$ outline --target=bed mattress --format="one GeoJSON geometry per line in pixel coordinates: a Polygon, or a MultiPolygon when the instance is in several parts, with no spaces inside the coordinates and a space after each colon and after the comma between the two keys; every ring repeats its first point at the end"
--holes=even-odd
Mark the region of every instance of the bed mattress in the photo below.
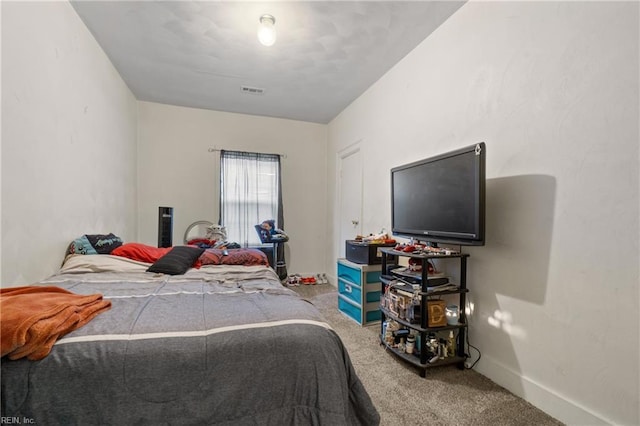
{"type": "Polygon", "coordinates": [[[49,355],[39,361],[2,359],[2,416],[32,419],[35,424],[58,425],[121,425],[125,424],[212,425],[299,425],[303,424],[350,425],[379,424],[379,415],[354,370],[347,352],[340,339],[313,305],[282,285],[273,271],[265,266],[210,266],[189,270],[185,275],[171,276],[146,272],[146,264],[102,255],[94,262],[84,255],[74,262],[67,262],[60,272],[40,284],[58,286],[77,294],[100,294],[112,303],[111,309],[57,341],[49,355]]]}

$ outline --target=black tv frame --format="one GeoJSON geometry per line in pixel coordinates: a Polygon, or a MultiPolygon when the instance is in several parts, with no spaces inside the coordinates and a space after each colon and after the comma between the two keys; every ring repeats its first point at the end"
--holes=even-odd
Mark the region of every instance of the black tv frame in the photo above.
{"type": "MultiPolygon", "coordinates": [[[[486,178],[486,145],[484,141],[438,155],[392,168],[391,173],[391,212],[392,234],[396,236],[411,238],[427,243],[432,246],[436,246],[440,243],[471,246],[483,246],[485,242],[486,178]],[[473,188],[474,192],[473,209],[473,223],[474,233],[456,233],[435,229],[420,229],[400,228],[395,222],[394,214],[396,201],[394,195],[394,175],[398,172],[411,168],[424,166],[434,162],[445,161],[450,158],[469,153],[474,153],[473,188]]],[[[415,209],[438,208],[434,206],[410,206],[415,209]]]]}

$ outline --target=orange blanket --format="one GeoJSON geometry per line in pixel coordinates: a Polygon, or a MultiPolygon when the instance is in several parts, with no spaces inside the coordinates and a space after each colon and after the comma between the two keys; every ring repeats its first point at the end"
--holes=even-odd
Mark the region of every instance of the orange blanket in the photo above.
{"type": "Polygon", "coordinates": [[[48,355],[57,339],[89,322],[93,318],[111,307],[111,301],[103,300],[101,294],[85,295],[78,295],[61,288],[52,286],[25,286],[21,287],[5,288],[0,289],[0,325],[1,357],[7,355],[11,360],[26,357],[31,360],[39,360],[48,355]]]}

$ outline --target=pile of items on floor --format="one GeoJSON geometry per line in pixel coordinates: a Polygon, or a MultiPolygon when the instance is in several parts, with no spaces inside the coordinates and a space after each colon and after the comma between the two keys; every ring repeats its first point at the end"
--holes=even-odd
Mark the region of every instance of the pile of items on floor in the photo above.
{"type": "Polygon", "coordinates": [[[286,285],[291,287],[294,286],[305,285],[328,284],[328,279],[325,273],[318,274],[309,276],[303,276],[299,274],[293,274],[288,276],[286,280],[286,285]]]}

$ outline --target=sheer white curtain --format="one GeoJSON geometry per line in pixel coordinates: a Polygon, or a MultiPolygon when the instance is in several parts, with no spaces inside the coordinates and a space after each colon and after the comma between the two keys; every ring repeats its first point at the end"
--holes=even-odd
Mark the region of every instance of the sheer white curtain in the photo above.
{"type": "Polygon", "coordinates": [[[261,245],[260,239],[255,229],[255,225],[269,219],[275,219],[277,227],[283,229],[280,196],[280,155],[230,151],[222,150],[221,155],[220,218],[220,224],[226,227],[228,240],[239,243],[242,247],[261,245]]]}

